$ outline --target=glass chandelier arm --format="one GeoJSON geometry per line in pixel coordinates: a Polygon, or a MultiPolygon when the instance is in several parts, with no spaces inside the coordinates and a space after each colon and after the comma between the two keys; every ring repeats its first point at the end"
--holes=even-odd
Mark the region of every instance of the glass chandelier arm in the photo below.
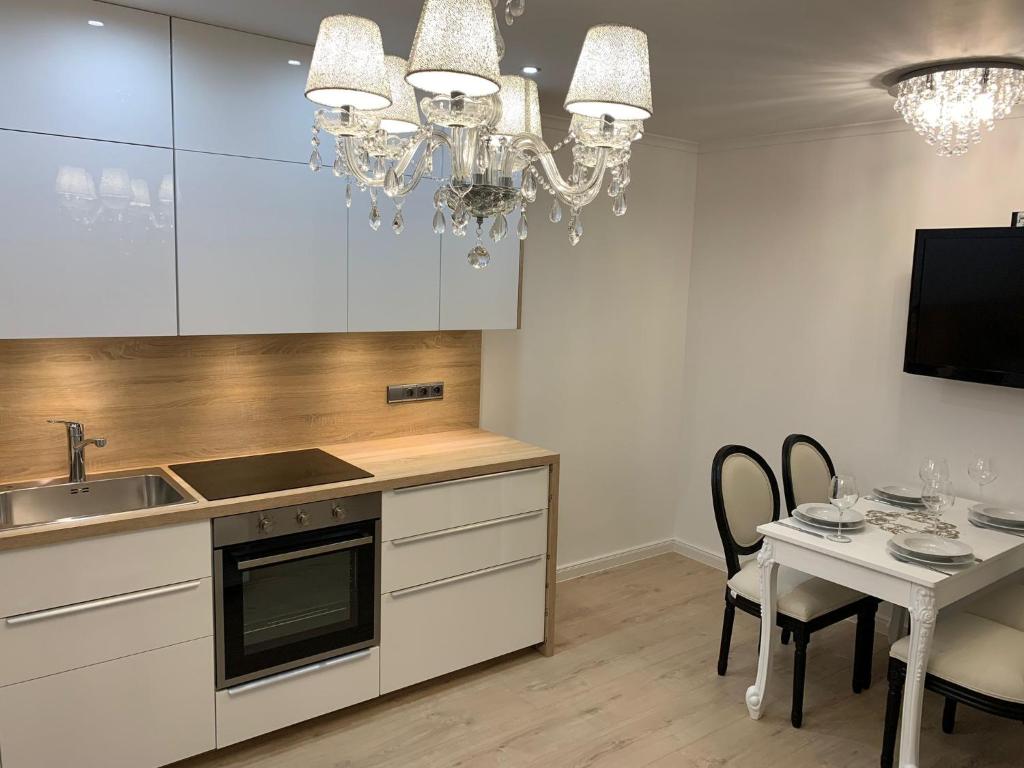
{"type": "Polygon", "coordinates": [[[558,196],[566,203],[586,205],[594,200],[598,193],[607,167],[608,152],[603,147],[597,150],[596,163],[590,175],[586,180],[574,185],[563,178],[558,168],[552,152],[542,138],[528,134],[520,134],[512,140],[509,151],[506,156],[503,168],[503,175],[511,175],[513,159],[516,153],[535,159],[540,164],[546,178],[558,196]]]}
{"type": "Polygon", "coordinates": [[[379,177],[375,174],[366,172],[361,169],[359,159],[356,150],[356,140],[351,137],[344,137],[341,142],[344,152],[344,156],[347,168],[347,172],[356,179],[359,184],[370,187],[379,187],[383,185],[383,176],[379,177]]]}

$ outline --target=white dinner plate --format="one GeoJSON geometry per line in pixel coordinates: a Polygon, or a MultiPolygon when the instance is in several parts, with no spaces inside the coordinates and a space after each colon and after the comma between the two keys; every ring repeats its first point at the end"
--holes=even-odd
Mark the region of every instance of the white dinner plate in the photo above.
{"type": "MultiPolygon", "coordinates": [[[[887,550],[892,557],[899,561],[931,567],[940,564],[924,558],[904,552],[893,546],[891,541],[887,543],[887,550]]],[[[941,563],[943,568],[955,568],[961,566],[973,564],[974,560],[973,555],[970,560],[966,560],[953,562],[945,562],[941,563]]]]}
{"type": "Polygon", "coordinates": [[[980,515],[969,509],[968,514],[968,518],[970,522],[980,527],[999,531],[1003,531],[1020,536],[1024,536],[1024,528],[1005,524],[1001,522],[992,520],[986,517],[980,515]]]}
{"type": "Polygon", "coordinates": [[[919,505],[923,503],[919,490],[903,485],[885,485],[874,489],[876,495],[899,502],[919,505]]]}
{"type": "Polygon", "coordinates": [[[928,533],[906,532],[895,535],[890,541],[893,547],[903,554],[935,564],[947,563],[968,562],[973,561],[973,549],[963,541],[943,537],[928,533]]]}
{"type": "Polygon", "coordinates": [[[979,503],[972,506],[970,510],[983,520],[1005,528],[1024,529],[1024,511],[1008,508],[979,503]]]}
{"type": "Polygon", "coordinates": [[[857,527],[864,522],[863,514],[850,508],[843,513],[834,505],[818,503],[806,503],[798,506],[794,511],[794,515],[806,522],[823,527],[838,528],[841,522],[842,527],[852,529],[857,527]]]}

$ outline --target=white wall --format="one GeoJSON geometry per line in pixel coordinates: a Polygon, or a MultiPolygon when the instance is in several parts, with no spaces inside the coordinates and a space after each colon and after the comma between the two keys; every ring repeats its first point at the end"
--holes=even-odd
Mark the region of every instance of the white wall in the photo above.
{"type": "Polygon", "coordinates": [[[840,468],[855,473],[863,489],[885,481],[916,482],[919,459],[932,452],[948,457],[959,491],[976,493],[965,473],[972,451],[990,452],[999,460],[1001,476],[986,494],[1024,504],[1024,391],[902,374],[902,360],[915,228],[1008,226],[1011,210],[1024,208],[1024,119],[1003,121],[962,159],[941,158],[909,129],[747,148],[711,150],[700,155],[686,347],[684,447],[685,488],[678,510],[676,536],[708,550],[720,551],[710,500],[709,480],[712,455],[723,443],[743,443],[762,453],[780,476],[780,446],[787,433],[801,431],[820,438],[840,468]]]}
{"type": "MultiPolygon", "coordinates": [[[[526,244],[522,331],[484,332],[482,377],[482,426],[561,452],[559,564],[563,565],[672,537],[683,455],[681,394],[697,155],[683,145],[645,140],[634,151],[628,213],[620,219],[611,214],[611,199],[604,195],[584,210],[584,239],[573,249],[566,235],[567,215],[557,226],[547,221],[551,198],[544,191],[529,211],[530,235],[526,244]]],[[[553,143],[562,136],[548,129],[544,136],[553,143]]]]}

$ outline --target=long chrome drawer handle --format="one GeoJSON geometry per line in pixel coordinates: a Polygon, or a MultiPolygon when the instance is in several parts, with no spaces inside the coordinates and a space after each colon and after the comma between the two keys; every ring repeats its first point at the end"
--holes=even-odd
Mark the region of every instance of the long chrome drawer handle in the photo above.
{"type": "Polygon", "coordinates": [[[419,490],[434,488],[463,483],[490,478],[532,472],[546,468],[548,465],[537,466],[467,477],[432,483],[425,483],[393,489],[392,493],[399,494],[419,490]]]}
{"type": "Polygon", "coordinates": [[[309,557],[332,553],[367,545],[374,543],[373,535],[331,544],[318,546],[296,551],[241,561],[237,562],[237,569],[241,571],[263,566],[281,563],[309,557]]]}
{"type": "Polygon", "coordinates": [[[136,592],[98,600],[13,616],[5,619],[7,625],[14,626],[103,608],[189,590],[199,587],[201,580],[187,582],[136,592]]]}
{"type": "Polygon", "coordinates": [[[371,654],[371,648],[351,654],[331,659],[308,666],[284,672],[279,674],[227,689],[228,696],[234,696],[303,676],[342,664],[365,658],[371,654]]]}
{"type": "Polygon", "coordinates": [[[400,598],[411,594],[444,586],[458,582],[475,578],[489,574],[533,563],[547,556],[543,554],[534,556],[521,560],[495,566],[442,580],[397,590],[390,593],[391,598],[400,598]]]}
{"type": "Polygon", "coordinates": [[[397,546],[449,535],[453,535],[473,530],[499,525],[537,516],[544,514],[547,510],[541,509],[517,514],[495,519],[483,521],[456,527],[393,539],[389,543],[397,546]]]}

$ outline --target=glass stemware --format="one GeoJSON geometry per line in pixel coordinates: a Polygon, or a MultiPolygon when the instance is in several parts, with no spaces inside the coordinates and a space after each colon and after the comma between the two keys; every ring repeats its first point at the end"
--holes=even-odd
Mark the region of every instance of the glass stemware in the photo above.
{"type": "Polygon", "coordinates": [[[951,481],[947,479],[932,479],[924,483],[922,490],[922,502],[933,518],[930,533],[937,534],[939,519],[944,511],[955,503],[955,495],[951,481]]]}
{"type": "Polygon", "coordinates": [[[945,458],[930,456],[924,458],[920,466],[919,473],[922,482],[926,483],[932,480],[950,480],[950,471],[948,462],[945,458]]]}
{"type": "Polygon", "coordinates": [[[847,509],[851,508],[860,499],[855,478],[851,475],[838,474],[831,478],[829,494],[831,503],[839,510],[839,520],[837,529],[835,533],[830,533],[826,538],[831,541],[841,543],[848,543],[852,540],[842,532],[843,518],[847,509]]]}
{"type": "Polygon", "coordinates": [[[978,500],[982,500],[983,487],[997,479],[998,475],[992,458],[981,456],[977,456],[968,464],[968,476],[978,484],[979,490],[978,500]]]}

